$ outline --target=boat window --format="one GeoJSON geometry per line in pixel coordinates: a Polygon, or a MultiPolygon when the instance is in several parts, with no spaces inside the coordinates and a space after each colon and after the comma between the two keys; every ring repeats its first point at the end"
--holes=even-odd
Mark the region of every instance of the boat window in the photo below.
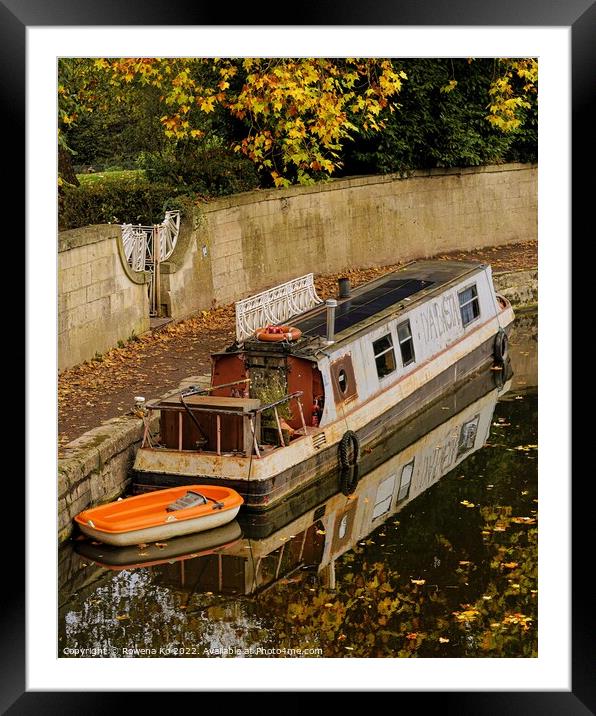
{"type": "Polygon", "coordinates": [[[382,378],[395,370],[396,366],[394,350],[391,335],[388,334],[373,342],[373,349],[378,377],[382,378]]]}
{"type": "Polygon", "coordinates": [[[407,498],[409,494],[412,478],[415,460],[413,460],[408,463],[402,468],[401,478],[399,491],[397,499],[397,503],[401,502],[407,498]]]}
{"type": "Polygon", "coordinates": [[[397,478],[396,474],[391,475],[378,485],[372,517],[373,520],[388,512],[390,509],[397,478]]]}
{"type": "Polygon", "coordinates": [[[479,317],[480,313],[479,303],[476,285],[475,284],[458,293],[462,322],[464,327],[479,317]]]}
{"type": "Polygon", "coordinates": [[[399,343],[403,366],[406,366],[415,361],[415,354],[409,319],[407,320],[397,326],[398,341],[399,343]]]}
{"type": "Polygon", "coordinates": [[[351,355],[348,353],[333,361],[330,367],[334,399],[336,404],[342,404],[357,399],[358,395],[357,388],[357,384],[351,359],[351,355]]]}
{"type": "Polygon", "coordinates": [[[341,391],[344,395],[346,393],[348,385],[347,375],[344,369],[340,369],[338,373],[338,384],[341,391]]]}
{"type": "Polygon", "coordinates": [[[458,457],[471,450],[474,446],[478,429],[479,419],[479,415],[476,415],[470,420],[464,423],[461,427],[458,445],[458,451],[457,453],[458,457]]]}

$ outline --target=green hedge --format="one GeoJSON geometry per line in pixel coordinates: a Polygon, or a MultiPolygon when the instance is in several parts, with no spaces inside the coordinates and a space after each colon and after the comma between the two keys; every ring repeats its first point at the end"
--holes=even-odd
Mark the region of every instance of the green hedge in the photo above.
{"type": "Polygon", "coordinates": [[[63,230],[95,224],[110,223],[120,224],[125,223],[137,223],[148,225],[162,222],[165,210],[172,208],[179,208],[181,198],[188,193],[188,188],[172,186],[164,183],[153,183],[142,177],[121,178],[118,182],[95,182],[85,183],[78,187],[67,184],[61,185],[59,192],[59,228],[63,230]]]}
{"type": "Polygon", "coordinates": [[[187,146],[178,148],[176,152],[160,154],[156,153],[141,153],[137,163],[149,180],[184,187],[186,191],[206,197],[221,196],[248,191],[258,188],[260,184],[258,173],[254,163],[239,153],[235,153],[226,147],[212,147],[208,148],[187,146]]]}

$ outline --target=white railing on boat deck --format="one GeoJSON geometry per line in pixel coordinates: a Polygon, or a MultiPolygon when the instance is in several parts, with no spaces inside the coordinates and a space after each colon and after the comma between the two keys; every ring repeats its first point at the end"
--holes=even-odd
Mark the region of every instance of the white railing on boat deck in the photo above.
{"type": "Polygon", "coordinates": [[[258,328],[273,324],[283,323],[294,316],[309,310],[322,302],[315,290],[313,272],[292,280],[237,302],[235,306],[236,314],[236,337],[239,342],[243,341],[254,333],[258,328]]]}

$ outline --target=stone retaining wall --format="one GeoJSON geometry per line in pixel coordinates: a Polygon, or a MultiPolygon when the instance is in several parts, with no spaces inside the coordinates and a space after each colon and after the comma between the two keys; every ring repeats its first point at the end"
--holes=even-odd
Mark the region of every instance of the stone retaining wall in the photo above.
{"type": "Polygon", "coordinates": [[[178,320],[195,311],[229,303],[306,273],[335,273],[351,267],[361,268],[479,248],[537,239],[537,166],[525,164],[507,164],[494,166],[416,171],[406,178],[396,175],[358,177],[335,180],[314,185],[244,193],[205,203],[196,213],[169,261],[163,264],[162,303],[168,306],[168,315],[178,320]]]}
{"type": "Polygon", "coordinates": [[[136,334],[140,334],[149,329],[149,308],[145,274],[132,271],[124,257],[119,227],[112,225],[98,225],[60,232],[58,250],[58,365],[60,371],[88,360],[136,334]]]}

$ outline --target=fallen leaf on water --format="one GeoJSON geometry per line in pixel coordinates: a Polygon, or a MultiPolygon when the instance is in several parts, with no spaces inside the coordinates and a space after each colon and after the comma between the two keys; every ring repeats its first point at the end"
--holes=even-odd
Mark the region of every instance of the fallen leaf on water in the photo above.
{"type": "Polygon", "coordinates": [[[467,500],[464,500],[460,501],[460,504],[468,508],[474,508],[475,506],[475,504],[467,500]]]}
{"type": "Polygon", "coordinates": [[[325,603],[324,606],[326,608],[332,608],[334,605],[332,603],[328,602],[329,603],[325,603]]]}
{"type": "Polygon", "coordinates": [[[406,639],[411,640],[416,640],[418,635],[416,632],[414,632],[406,634],[406,639]]]}
{"type": "Polygon", "coordinates": [[[529,517],[513,516],[510,521],[517,524],[534,524],[536,523],[536,519],[531,517],[529,517]]]}
{"type": "Polygon", "coordinates": [[[475,609],[471,608],[469,609],[465,609],[460,612],[456,611],[452,613],[458,621],[474,621],[479,614],[479,611],[475,609]]]}
{"type": "Polygon", "coordinates": [[[451,640],[449,638],[441,637],[439,637],[438,641],[441,643],[447,643],[451,640]]]}
{"type": "Polygon", "coordinates": [[[483,600],[488,601],[492,599],[492,596],[488,595],[483,595],[483,600]]]}
{"type": "Polygon", "coordinates": [[[411,579],[411,583],[415,584],[416,585],[424,585],[426,580],[424,579],[411,579]]]}
{"type": "Polygon", "coordinates": [[[465,560],[461,560],[460,562],[459,560],[459,565],[464,566],[470,565],[472,563],[469,561],[465,560]]]}
{"type": "Polygon", "coordinates": [[[518,566],[518,563],[516,562],[510,562],[508,563],[503,563],[503,567],[507,568],[508,569],[513,569],[518,566]]]}

